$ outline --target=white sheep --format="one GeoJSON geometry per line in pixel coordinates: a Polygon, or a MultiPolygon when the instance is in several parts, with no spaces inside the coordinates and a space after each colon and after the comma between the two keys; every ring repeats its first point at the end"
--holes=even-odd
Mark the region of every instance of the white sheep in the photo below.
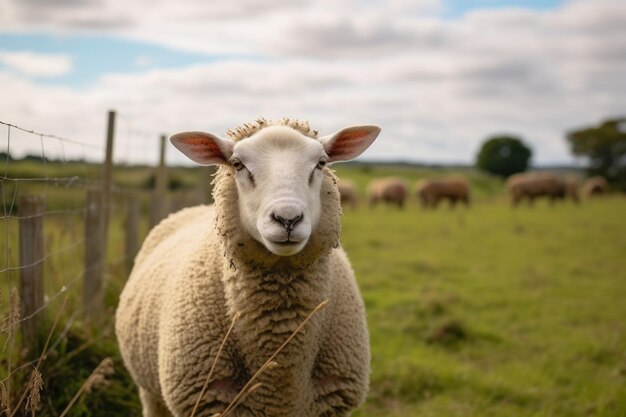
{"type": "Polygon", "coordinates": [[[198,131],[172,135],[171,142],[196,163],[221,165],[214,180],[215,205],[189,208],[169,216],[151,231],[137,257],[133,271],[121,295],[116,315],[116,331],[123,359],[139,389],[144,416],[189,417],[234,314],[241,314],[227,342],[195,416],[208,416],[223,411],[247,381],[322,300],[330,300],[275,359],[278,365],[264,372],[257,381],[262,384],[235,409],[233,415],[275,417],[346,416],[364,400],[369,383],[370,355],[364,308],[349,261],[339,245],[340,205],[336,178],[327,165],[354,158],[368,148],[381,130],[375,126],[350,127],[320,139],[307,123],[292,120],[268,121],[263,119],[228,133],[229,139],[198,131]]]}

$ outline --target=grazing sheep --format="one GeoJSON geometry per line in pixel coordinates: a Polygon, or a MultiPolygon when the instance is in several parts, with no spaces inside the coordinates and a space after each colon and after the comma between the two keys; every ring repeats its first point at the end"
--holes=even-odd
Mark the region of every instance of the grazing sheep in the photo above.
{"type": "Polygon", "coordinates": [[[342,206],[350,205],[353,211],[357,208],[358,204],[358,194],[356,186],[352,181],[345,179],[340,179],[338,182],[338,189],[340,194],[340,198],[342,206]]]}
{"type": "Polygon", "coordinates": [[[461,201],[468,207],[470,203],[470,190],[468,182],[462,178],[449,178],[445,179],[431,179],[423,180],[417,183],[417,194],[423,208],[436,208],[440,200],[450,200],[450,206],[454,207],[457,201],[461,201]]]}
{"type": "Polygon", "coordinates": [[[560,188],[558,194],[561,199],[565,199],[569,198],[576,203],[580,203],[579,192],[578,194],[579,183],[579,179],[575,176],[569,175],[559,176],[558,179],[560,188]]]}
{"type": "Polygon", "coordinates": [[[276,364],[254,380],[262,384],[234,410],[233,416],[298,417],[345,416],[363,401],[369,384],[369,344],[363,305],[349,261],[339,244],[340,199],[334,175],[327,165],[359,156],[374,140],[381,129],[375,126],[350,127],[321,138],[304,122],[292,120],[270,121],[263,119],[228,132],[229,139],[202,132],[183,132],[170,137],[173,144],[195,162],[205,165],[219,164],[213,191],[215,205],[191,207],[169,216],[151,231],[136,258],[134,269],[121,295],[116,315],[116,331],[123,359],[139,389],[144,416],[189,417],[233,316],[240,314],[201,401],[196,416],[209,416],[223,411],[250,378],[322,300],[329,300],[326,308],[317,313],[275,359],[276,364]]]}
{"type": "Polygon", "coordinates": [[[596,176],[588,178],[583,184],[582,187],[582,193],[587,197],[591,197],[600,196],[606,194],[608,188],[608,184],[605,178],[601,176],[596,176]]]}
{"type": "Polygon", "coordinates": [[[533,204],[535,198],[542,197],[547,197],[553,202],[558,199],[563,197],[564,189],[563,182],[556,174],[549,172],[530,172],[526,173],[520,173],[512,175],[506,180],[506,187],[511,197],[513,207],[525,198],[529,201],[529,206],[533,204]]]}
{"type": "Polygon", "coordinates": [[[380,202],[384,202],[397,205],[400,209],[403,208],[407,193],[407,186],[404,180],[398,178],[391,177],[387,178],[377,179],[371,181],[368,186],[368,198],[370,207],[375,207],[380,202]]]}

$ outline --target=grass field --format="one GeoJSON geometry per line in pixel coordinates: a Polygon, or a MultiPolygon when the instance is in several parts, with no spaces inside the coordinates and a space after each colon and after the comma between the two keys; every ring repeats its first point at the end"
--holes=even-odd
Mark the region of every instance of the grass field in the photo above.
{"type": "Polygon", "coordinates": [[[373,358],[372,386],[369,399],[360,416],[626,416],[626,221],[626,198],[612,198],[576,206],[539,204],[533,209],[511,209],[502,202],[475,206],[469,210],[426,212],[414,208],[401,212],[391,208],[347,213],[344,220],[343,243],[353,262],[367,307],[373,358]]]}
{"type": "MultiPolygon", "coordinates": [[[[414,198],[404,211],[389,207],[367,208],[363,203],[357,211],[346,210],[343,221],[342,242],[352,261],[367,308],[372,350],[371,388],[367,403],[356,413],[359,417],[398,416],[626,416],[626,197],[616,196],[575,205],[569,202],[552,206],[542,201],[532,209],[522,207],[512,210],[504,197],[500,180],[468,171],[477,202],[469,209],[451,210],[444,206],[437,211],[420,210],[414,198]]],[[[39,416],[58,415],[101,359],[112,356],[117,370],[112,383],[81,397],[68,415],[81,416],[140,415],[137,398],[119,358],[109,320],[98,329],[86,330],[74,313],[80,309],[80,284],[76,285],[64,322],[75,317],[67,337],[52,350],[42,371],[45,382],[39,416]]],[[[341,168],[338,175],[352,178],[363,191],[369,179],[383,175],[399,175],[412,182],[434,171],[404,167],[356,167],[341,168]]],[[[52,271],[49,286],[76,270],[83,256],[80,251],[51,258],[46,265],[52,271]]],[[[48,245],[65,245],[81,238],[82,230],[61,232],[71,226],[54,221],[46,223],[48,245]]],[[[126,273],[120,266],[107,269],[107,305],[112,313],[126,273]]],[[[112,258],[118,255],[123,240],[121,218],[114,218],[110,241],[112,258]]],[[[0,352],[0,378],[6,375],[7,349],[0,352]]],[[[1,283],[3,308],[7,305],[7,282],[1,283]]],[[[138,172],[133,181],[140,185],[147,175],[138,172]]],[[[54,302],[50,315],[61,303],[54,302]]]]}

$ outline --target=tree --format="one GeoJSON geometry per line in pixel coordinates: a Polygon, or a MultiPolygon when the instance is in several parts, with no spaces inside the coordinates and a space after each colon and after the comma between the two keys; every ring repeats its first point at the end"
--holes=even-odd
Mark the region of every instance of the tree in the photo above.
{"type": "Polygon", "coordinates": [[[599,175],[603,176],[611,183],[626,191],[626,118],[606,120],[596,127],[590,127],[568,132],[566,136],[573,154],[577,156],[586,156],[589,160],[589,164],[587,170],[590,175],[599,175]]]}
{"type": "Polygon", "coordinates": [[[523,143],[521,139],[509,136],[497,136],[488,139],[484,142],[478,154],[476,164],[478,168],[496,175],[507,177],[515,173],[525,171],[528,166],[532,153],[531,149],[523,143]]]}

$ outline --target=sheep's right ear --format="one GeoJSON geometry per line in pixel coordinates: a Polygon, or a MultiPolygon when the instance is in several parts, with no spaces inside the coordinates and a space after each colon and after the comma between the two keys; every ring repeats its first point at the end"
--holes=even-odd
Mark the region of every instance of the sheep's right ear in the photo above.
{"type": "Polygon", "coordinates": [[[194,131],[190,132],[183,132],[172,135],[169,139],[174,146],[193,161],[201,165],[229,164],[229,160],[232,155],[234,146],[234,141],[222,138],[209,133],[194,131]]]}

